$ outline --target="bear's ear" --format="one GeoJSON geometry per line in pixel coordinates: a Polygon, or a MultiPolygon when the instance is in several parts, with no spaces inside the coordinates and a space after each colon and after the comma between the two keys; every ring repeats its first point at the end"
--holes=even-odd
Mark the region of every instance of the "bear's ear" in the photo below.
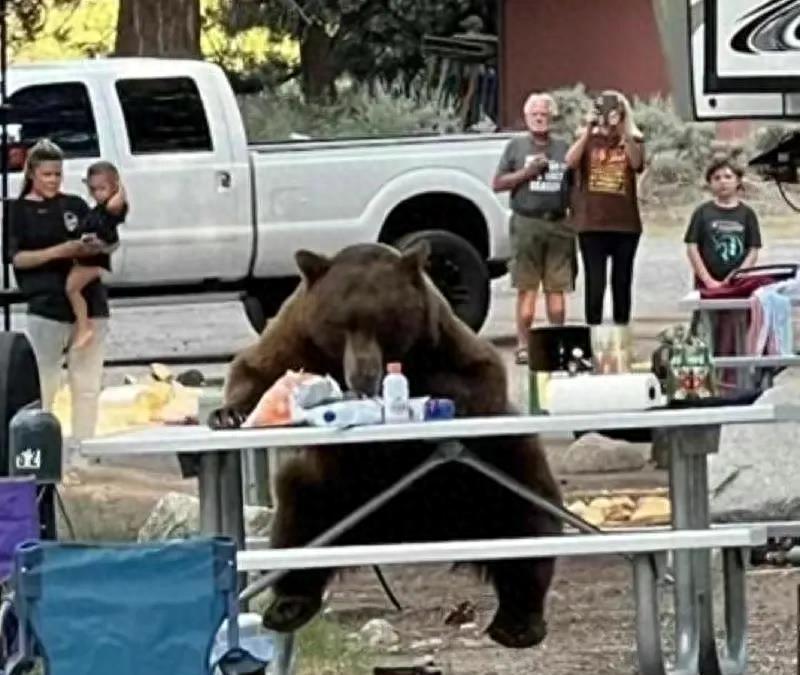
{"type": "Polygon", "coordinates": [[[420,240],[409,248],[401,251],[401,267],[415,275],[424,271],[427,265],[431,250],[428,240],[420,240]]]}
{"type": "Polygon", "coordinates": [[[295,260],[308,286],[312,285],[328,271],[331,265],[331,260],[327,257],[302,249],[295,252],[295,260]]]}

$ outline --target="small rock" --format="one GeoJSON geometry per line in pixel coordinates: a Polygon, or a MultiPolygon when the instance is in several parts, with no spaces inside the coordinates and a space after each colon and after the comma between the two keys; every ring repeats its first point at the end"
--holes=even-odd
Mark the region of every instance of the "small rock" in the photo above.
{"type": "Polygon", "coordinates": [[[478,624],[474,622],[470,622],[468,623],[464,623],[459,626],[459,630],[464,631],[477,631],[478,629],[478,624]]]}
{"type": "Polygon", "coordinates": [[[395,629],[388,621],[381,619],[371,619],[358,631],[369,647],[385,647],[399,643],[399,637],[395,629]]]}
{"type": "Polygon", "coordinates": [[[632,444],[625,441],[611,439],[596,433],[590,433],[583,436],[573,443],[561,457],[560,465],[560,472],[570,474],[623,472],[641,470],[646,464],[645,454],[638,448],[632,444]]]}
{"type": "MultiPolygon", "coordinates": [[[[731,424],[722,427],[719,442],[719,453],[710,454],[708,471],[712,518],[716,521],[739,522],[770,520],[797,520],[800,516],[800,455],[796,450],[800,424],[794,422],[778,423],[731,424]]],[[[775,377],[773,388],[765,390],[757,400],[757,404],[796,405],[800,391],[800,369],[788,368],[775,377]]]]}
{"type": "Polygon", "coordinates": [[[568,510],[579,517],[583,517],[588,507],[587,504],[580,500],[575,500],[567,506],[568,510]]]}
{"type": "MultiPolygon", "coordinates": [[[[199,501],[195,496],[170,491],[160,499],[139,531],[138,542],[180,538],[185,538],[199,533],[199,501]]],[[[246,506],[244,510],[246,534],[254,536],[268,536],[273,514],[272,510],[265,507],[246,506]]]]}

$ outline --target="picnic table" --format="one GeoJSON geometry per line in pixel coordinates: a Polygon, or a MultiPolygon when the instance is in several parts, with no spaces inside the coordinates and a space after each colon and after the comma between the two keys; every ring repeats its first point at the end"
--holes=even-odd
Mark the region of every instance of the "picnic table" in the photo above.
{"type": "MultiPolygon", "coordinates": [[[[732,312],[735,323],[735,356],[721,356],[711,357],[716,368],[735,368],[737,373],[736,381],[737,389],[754,388],[761,380],[763,376],[766,380],[766,386],[771,386],[772,371],[776,368],[800,366],[800,355],[747,355],[746,342],[750,304],[749,298],[701,298],[699,290],[692,290],[678,302],[680,310],[691,312],[697,312],[700,331],[709,346],[712,354],[714,353],[714,337],[715,317],[718,312],[725,311],[732,312]]],[[[800,306],[800,297],[791,297],[792,308],[800,306]]]]}
{"type": "MultiPolygon", "coordinates": [[[[673,532],[630,533],[640,543],[622,542],[568,513],[565,521],[582,532],[565,550],[537,547],[534,540],[523,541],[525,555],[588,554],[675,550],[673,568],[676,620],[676,663],[682,673],[718,673],[721,662],[726,672],[743,673],[746,667],[745,548],[766,544],[766,534],[756,526],[748,528],[710,528],[707,456],[717,451],[721,424],[800,422],[800,406],[755,405],[653,410],[638,412],[549,415],[510,415],[360,427],[344,430],[303,427],[213,431],[204,426],[157,428],[84,441],[80,451],[88,457],[196,453],[198,457],[202,532],[230,536],[245,550],[240,452],[255,448],[286,448],[332,444],[352,444],[355,453],[363,443],[422,439],[432,444],[432,455],[416,469],[312,542],[311,547],[331,545],[340,534],[431,469],[451,461],[464,463],[540,506],[554,508],[513,479],[470,454],[460,442],[469,438],[647,427],[662,435],[670,454],[669,489],[673,532]],[[718,655],[714,634],[710,550],[713,546],[725,549],[727,646],[722,658],[718,655]]],[[[635,559],[636,577],[637,641],[642,673],[660,675],[666,672],[662,656],[654,569],[640,556],[635,559]]],[[[262,569],[271,572],[242,589],[240,599],[247,601],[284,573],[270,556],[278,551],[254,551],[243,555],[265,554],[262,569]]],[[[406,562],[430,545],[406,544],[406,562]]],[[[396,551],[388,559],[376,554],[375,561],[399,561],[396,551]]],[[[259,568],[251,558],[239,571],[259,568]]],[[[289,673],[287,657],[276,673],[289,673]]],[[[344,563],[350,554],[344,550],[337,559],[344,563]]],[[[438,556],[426,560],[446,559],[446,550],[438,556]]],[[[505,554],[510,557],[523,555],[519,550],[505,554]]],[[[369,560],[362,553],[353,560],[369,560]]],[[[297,566],[314,564],[302,559],[297,566]]]]}

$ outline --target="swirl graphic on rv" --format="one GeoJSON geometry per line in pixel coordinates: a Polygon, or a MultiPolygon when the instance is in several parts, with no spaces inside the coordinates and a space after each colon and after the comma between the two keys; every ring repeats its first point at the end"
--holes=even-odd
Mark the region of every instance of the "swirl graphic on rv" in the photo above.
{"type": "Polygon", "coordinates": [[[769,52],[792,51],[800,49],[800,0],[768,0],[739,18],[744,24],[731,38],[730,45],[733,50],[740,53],[753,54],[760,52],[769,52]]]}

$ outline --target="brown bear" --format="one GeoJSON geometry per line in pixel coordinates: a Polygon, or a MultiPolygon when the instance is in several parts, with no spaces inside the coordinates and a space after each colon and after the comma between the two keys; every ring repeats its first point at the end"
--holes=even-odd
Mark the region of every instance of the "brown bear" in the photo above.
{"type": "MultiPolygon", "coordinates": [[[[331,259],[304,250],[295,255],[303,280],[265,329],[257,343],[241,352],[232,362],[226,382],[223,408],[211,414],[211,427],[231,427],[240,424],[268,388],[289,369],[332,375],[344,388],[370,396],[378,395],[387,362],[401,362],[413,397],[426,395],[453,399],[459,416],[501,415],[510,413],[505,369],[498,352],[461,322],[424,272],[429,250],[424,245],[402,254],[387,245],[367,244],[345,248],[331,259]]],[[[433,470],[335,542],[336,545],[552,535],[561,533],[561,522],[463,463],[447,463],[433,470]]],[[[277,479],[277,508],[270,541],[275,548],[303,546],[424,461],[435,449],[431,443],[415,441],[306,448],[283,467],[277,479]]],[[[552,558],[474,562],[494,586],[499,605],[487,632],[498,644],[519,648],[533,646],[545,638],[544,602],[555,569],[552,558]]],[[[561,494],[536,437],[496,437],[464,440],[464,445],[472,452],[559,506],[561,494]]],[[[263,624],[280,632],[296,630],[316,615],[333,569],[290,572],[275,584],[263,624]]]]}

